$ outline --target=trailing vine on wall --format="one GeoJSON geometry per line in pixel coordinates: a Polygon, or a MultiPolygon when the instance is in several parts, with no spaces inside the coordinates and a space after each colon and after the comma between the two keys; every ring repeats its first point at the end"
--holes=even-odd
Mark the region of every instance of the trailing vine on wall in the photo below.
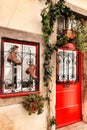
{"type": "Polygon", "coordinates": [[[50,67],[50,63],[52,55],[54,51],[55,50],[57,50],[55,49],[59,47],[66,41],[64,40],[69,40],[66,37],[66,36],[60,38],[55,45],[51,43],[50,43],[49,39],[51,35],[53,32],[53,27],[55,22],[58,16],[59,17],[60,15],[64,15],[66,17],[64,18],[72,17],[73,15],[73,13],[70,8],[65,5],[65,1],[63,0],[59,0],[57,3],[53,4],[51,0],[47,0],[46,3],[46,5],[48,5],[47,7],[43,9],[41,13],[42,19],[42,27],[44,42],[45,49],[44,62],[43,66],[44,68],[44,77],[43,77],[45,84],[46,87],[48,87],[48,81],[51,80],[52,72],[52,67],[50,67]]]}
{"type": "Polygon", "coordinates": [[[50,37],[53,32],[53,27],[56,20],[60,15],[62,15],[66,18],[65,19],[73,17],[73,13],[71,9],[65,5],[65,0],[60,0],[56,2],[55,1],[55,5],[52,1],[53,0],[46,0],[46,8],[43,9],[41,13],[42,19],[41,24],[42,22],[42,26],[43,36],[45,49],[44,54],[44,65],[43,63],[44,71],[44,77],[43,75],[44,87],[45,85],[47,90],[46,97],[46,98],[48,102],[48,121],[47,119],[48,123],[47,130],[51,130],[53,125],[57,124],[56,123],[55,116],[53,115],[51,119],[50,116],[50,94],[51,92],[49,82],[51,81],[52,73],[53,70],[51,65],[50,62],[51,64],[52,55],[57,48],[58,48],[68,41],[67,37],[65,36],[60,37],[56,43],[55,44],[55,45],[51,43],[50,42],[50,37]]]}

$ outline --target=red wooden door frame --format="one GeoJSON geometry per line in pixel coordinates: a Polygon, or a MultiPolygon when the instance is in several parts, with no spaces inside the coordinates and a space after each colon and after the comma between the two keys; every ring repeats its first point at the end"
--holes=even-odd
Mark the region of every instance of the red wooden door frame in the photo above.
{"type": "Polygon", "coordinates": [[[82,76],[82,54],[78,52],[79,54],[79,66],[78,64],[79,68],[78,67],[79,75],[79,81],[76,83],[69,84],[69,87],[64,87],[64,84],[62,83],[58,84],[57,82],[56,87],[56,118],[57,126],[56,126],[57,128],[61,127],[77,122],[81,120],[82,113],[80,112],[82,111],[81,108],[81,87],[82,81],[81,83],[82,79],[81,80],[82,76]]]}

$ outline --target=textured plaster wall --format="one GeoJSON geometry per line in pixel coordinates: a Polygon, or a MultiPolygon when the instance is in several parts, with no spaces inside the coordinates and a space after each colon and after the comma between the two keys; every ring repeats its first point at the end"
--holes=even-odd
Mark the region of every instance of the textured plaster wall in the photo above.
{"type": "MultiPolygon", "coordinates": [[[[44,0],[38,1],[40,0],[0,0],[0,26],[8,28],[15,29],[25,31],[36,34],[42,34],[41,27],[41,18],[40,13],[44,6],[44,0]]],[[[20,103],[21,99],[18,99],[18,97],[14,99],[15,98],[5,99],[0,99],[0,130],[46,130],[47,122],[47,112],[46,103],[44,109],[44,113],[40,115],[39,116],[35,114],[31,116],[28,116],[26,112],[23,108],[20,103]]],[[[6,32],[0,28],[0,35],[6,36],[7,35],[9,37],[14,38],[14,36],[16,39],[25,40],[23,39],[34,41],[34,40],[39,41],[36,39],[39,39],[39,37],[35,38],[36,35],[29,34],[22,32],[22,34],[18,35],[18,32],[15,32],[15,30],[14,30],[15,34],[15,36],[14,35],[13,31],[7,31],[6,32]],[[7,34],[5,33],[7,32],[7,34]]],[[[56,61],[53,61],[52,65],[54,66],[54,69],[52,81],[50,86],[51,86],[52,93],[51,94],[51,107],[52,113],[50,114],[55,114],[55,100],[56,102],[55,95],[55,86],[56,88],[55,81],[56,74],[55,71],[56,70],[55,67],[56,61]]],[[[44,49],[41,41],[40,44],[40,88],[41,94],[45,95],[45,89],[43,86],[43,58],[42,56],[44,49]]],[[[87,9],[86,8],[87,2],[85,5],[84,1],[86,0],[82,1],[82,4],[80,4],[81,8],[87,9]]],[[[73,4],[77,4],[78,6],[78,2],[76,2],[76,0],[69,0],[67,1],[73,4]]],[[[52,36],[51,40],[55,43],[55,32],[52,36]]],[[[55,53],[53,56],[53,59],[55,59],[55,53]]],[[[73,130],[75,130],[74,128],[73,130]]]]}
{"type": "MultiPolygon", "coordinates": [[[[21,96],[22,97],[17,97],[3,98],[5,99],[1,98],[0,99],[0,130],[35,130],[33,129],[38,130],[46,130],[47,124],[47,109],[46,104],[45,102],[44,111],[41,115],[34,114],[30,116],[28,114],[22,106],[21,104],[22,100],[23,97],[21,96]]],[[[3,37],[6,37],[14,39],[29,41],[40,43],[40,70],[42,73],[40,73],[40,91],[43,96],[45,95],[45,87],[43,85],[43,79],[42,81],[43,76],[43,60],[42,55],[43,51],[42,36],[38,34],[32,33],[21,31],[11,29],[7,28],[0,27],[0,40],[2,36],[3,37]]],[[[1,43],[0,41],[0,45],[1,47],[1,43]]]]}
{"type": "Polygon", "coordinates": [[[0,25],[6,27],[22,30],[36,33],[41,34],[41,18],[40,14],[42,9],[43,9],[44,5],[44,3],[39,0],[0,0],[0,25]]]}
{"type": "MultiPolygon", "coordinates": [[[[40,91],[42,95],[45,95],[46,93],[43,81],[43,54],[44,48],[42,44],[41,36],[36,34],[42,34],[41,27],[41,17],[40,15],[41,11],[44,7],[44,0],[10,0],[12,1],[6,0],[0,0],[0,26],[5,27],[4,29],[2,28],[0,28],[0,36],[3,37],[1,36],[22,40],[38,42],[40,43],[40,85],[40,91]],[[14,29],[30,32],[29,34],[24,32],[19,32],[15,30],[11,30],[9,29],[14,29]]],[[[0,100],[0,130],[46,130],[47,128],[47,116],[48,116],[46,104],[45,105],[44,109],[44,113],[40,115],[39,116],[35,114],[31,116],[27,115],[26,111],[22,108],[21,103],[21,97],[20,100],[17,96],[17,98],[11,97],[13,98],[1,99],[0,100]]],[[[54,67],[54,71],[52,81],[50,86],[51,86],[52,93],[51,94],[51,115],[55,115],[55,76],[56,78],[55,71],[55,65],[56,61],[55,60],[52,64],[54,67]]],[[[53,37],[51,40],[55,41],[54,39],[54,35],[53,33],[53,37]]],[[[55,53],[53,56],[53,60],[55,57],[55,53]]]]}
{"type": "Polygon", "coordinates": [[[13,105],[2,107],[0,107],[0,130],[44,130],[46,129],[45,118],[45,114],[46,116],[45,110],[43,114],[38,116],[35,114],[34,114],[30,116],[26,112],[21,105],[20,103],[20,105],[18,104],[14,105],[13,105]]]}
{"type": "MultiPolygon", "coordinates": [[[[40,14],[42,9],[43,9],[44,5],[44,0],[9,0],[11,1],[7,0],[0,0],[0,25],[6,27],[22,30],[36,33],[40,34],[42,33],[41,28],[41,18],[40,14]]],[[[87,2],[86,0],[82,1],[84,0],[65,0],[75,6],[85,10],[86,12],[83,13],[87,14],[87,2]]],[[[74,8],[74,10],[78,10],[76,9],[74,8]]],[[[52,0],[54,1],[56,0],[52,0]]]]}
{"type": "Polygon", "coordinates": [[[82,95],[83,101],[83,105],[82,103],[83,109],[83,119],[87,124],[87,52],[85,52],[83,56],[83,97],[82,95]]]}
{"type": "Polygon", "coordinates": [[[79,7],[87,10],[87,0],[65,0],[70,3],[71,3],[71,4],[79,7]]]}
{"type": "MultiPolygon", "coordinates": [[[[15,29],[20,30],[21,30],[38,34],[41,34],[41,15],[40,17],[41,10],[44,6],[43,2],[41,2],[37,0],[0,0],[0,26],[15,29]]],[[[39,116],[35,114],[31,116],[28,115],[28,114],[23,108],[20,103],[21,101],[22,100],[17,98],[19,97],[15,98],[5,99],[0,99],[1,106],[0,109],[0,130],[46,130],[47,125],[46,124],[46,119],[47,111],[45,107],[44,109],[44,113],[40,115],[39,116]]],[[[40,47],[40,52],[41,56],[43,52],[41,41],[37,36],[30,34],[29,35],[22,32],[19,36],[17,31],[16,33],[14,29],[14,32],[14,33],[9,31],[5,32],[4,29],[2,32],[0,27],[1,36],[5,36],[22,40],[27,40],[31,41],[38,42],[41,44],[40,47]],[[7,36],[6,34],[7,32],[7,36]],[[13,34],[15,33],[15,35],[13,34]]],[[[41,92],[44,96],[43,89],[43,84],[42,80],[40,82],[40,87],[41,92]]],[[[40,64],[41,68],[40,71],[43,72],[42,69],[42,65],[43,61],[44,60],[40,60],[40,64]]],[[[41,73],[41,77],[40,79],[42,79],[43,73],[42,75],[41,73]]],[[[42,57],[40,58],[42,59],[42,57]]]]}

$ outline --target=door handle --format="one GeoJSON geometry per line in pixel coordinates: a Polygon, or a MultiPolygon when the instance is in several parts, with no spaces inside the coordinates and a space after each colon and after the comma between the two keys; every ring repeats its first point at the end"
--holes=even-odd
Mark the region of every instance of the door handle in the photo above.
{"type": "Polygon", "coordinates": [[[64,84],[63,87],[66,88],[71,86],[67,84],[64,84]]]}

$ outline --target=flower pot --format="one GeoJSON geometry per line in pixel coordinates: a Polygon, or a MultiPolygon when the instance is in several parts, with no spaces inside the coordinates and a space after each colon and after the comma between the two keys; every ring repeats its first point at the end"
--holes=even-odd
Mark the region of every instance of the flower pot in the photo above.
{"type": "Polygon", "coordinates": [[[64,29],[66,30],[63,30],[63,34],[68,37],[68,38],[73,39],[76,37],[76,32],[72,30],[68,29],[64,29]]]}

